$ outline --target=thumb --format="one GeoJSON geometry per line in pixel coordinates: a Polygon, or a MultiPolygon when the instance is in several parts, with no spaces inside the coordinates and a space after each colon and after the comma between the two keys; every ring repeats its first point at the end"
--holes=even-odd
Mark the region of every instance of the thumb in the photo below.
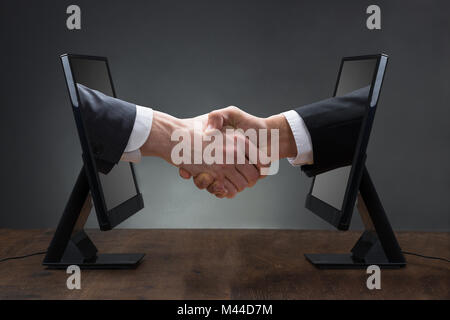
{"type": "Polygon", "coordinates": [[[208,120],[205,131],[207,132],[213,130],[222,130],[226,128],[224,127],[230,126],[234,128],[236,127],[236,121],[242,117],[242,111],[238,108],[234,106],[230,106],[225,108],[213,111],[208,114],[208,120]]]}
{"type": "Polygon", "coordinates": [[[223,115],[220,109],[215,111],[213,111],[208,114],[208,120],[206,126],[205,132],[207,133],[212,131],[215,130],[222,130],[224,122],[223,115]]]}

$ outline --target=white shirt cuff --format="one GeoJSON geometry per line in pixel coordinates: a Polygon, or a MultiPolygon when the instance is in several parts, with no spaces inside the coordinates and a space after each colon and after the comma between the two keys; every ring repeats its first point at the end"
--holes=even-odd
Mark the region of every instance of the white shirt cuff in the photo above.
{"type": "Polygon", "coordinates": [[[139,162],[141,158],[141,154],[139,149],[146,141],[150,133],[152,125],[153,115],[153,109],[136,105],[136,115],[135,120],[132,131],[129,138],[127,145],[121,158],[122,161],[135,162],[139,162]]]}
{"type": "Polygon", "coordinates": [[[310,134],[303,120],[297,112],[292,110],[282,113],[285,117],[288,122],[294,137],[296,143],[297,149],[297,156],[293,158],[288,158],[288,161],[294,166],[299,166],[307,164],[313,164],[313,154],[312,143],[311,139],[310,134]]]}

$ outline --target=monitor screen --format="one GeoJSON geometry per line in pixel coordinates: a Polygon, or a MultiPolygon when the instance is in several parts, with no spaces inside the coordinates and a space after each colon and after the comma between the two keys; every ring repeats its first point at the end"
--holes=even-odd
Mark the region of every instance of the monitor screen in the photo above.
{"type": "MultiPolygon", "coordinates": [[[[119,162],[108,174],[98,173],[105,202],[106,208],[108,210],[112,209],[123,203],[138,194],[133,175],[131,164],[124,162],[119,162]]],[[[73,77],[76,82],[82,84],[87,87],[100,91],[105,94],[111,96],[116,96],[112,85],[107,62],[103,60],[92,60],[84,58],[76,58],[72,57],[70,60],[73,77]]]]}
{"type": "MultiPolygon", "coordinates": [[[[315,197],[330,205],[338,210],[342,209],[343,204],[348,181],[350,176],[351,169],[351,165],[339,168],[315,176],[314,182],[311,193],[315,197]]],[[[377,58],[372,59],[356,60],[348,60],[343,62],[341,71],[336,88],[335,96],[342,96],[354,91],[371,85],[377,65],[377,58]]]]}

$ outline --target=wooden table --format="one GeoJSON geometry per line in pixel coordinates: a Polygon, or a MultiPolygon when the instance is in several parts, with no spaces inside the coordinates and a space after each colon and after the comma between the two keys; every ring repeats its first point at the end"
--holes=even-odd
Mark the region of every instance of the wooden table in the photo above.
{"type": "MultiPolygon", "coordinates": [[[[395,270],[381,270],[381,290],[368,290],[366,286],[367,275],[365,270],[318,270],[305,260],[303,253],[347,252],[360,236],[358,232],[286,230],[200,229],[139,230],[123,229],[106,232],[92,231],[88,232],[101,252],[144,252],[147,257],[136,270],[81,270],[81,290],[68,290],[65,283],[69,275],[63,270],[48,270],[41,266],[43,255],[0,263],[0,299],[450,299],[450,263],[407,256],[408,264],[406,268],[395,270]]],[[[0,229],[0,258],[30,253],[46,249],[53,234],[53,230],[18,230],[0,229]]],[[[450,233],[400,232],[397,235],[403,250],[450,257],[450,233]]]]}

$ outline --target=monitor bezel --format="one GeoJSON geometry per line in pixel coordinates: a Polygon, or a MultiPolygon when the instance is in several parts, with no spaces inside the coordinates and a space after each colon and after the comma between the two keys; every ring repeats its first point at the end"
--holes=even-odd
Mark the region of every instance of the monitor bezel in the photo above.
{"type": "Polygon", "coordinates": [[[108,61],[106,57],[74,54],[63,54],[60,57],[66,81],[67,88],[69,92],[70,99],[82,150],[82,156],[91,194],[93,200],[99,226],[102,231],[110,230],[143,208],[144,206],[143,198],[138,185],[133,163],[129,163],[136,189],[136,195],[116,206],[108,210],[106,204],[104,195],[91,145],[89,141],[82,116],[79,107],[79,94],[75,84],[77,83],[72,70],[71,59],[76,59],[97,60],[105,62],[108,71],[108,75],[111,85],[113,96],[116,97],[116,93],[111,74],[108,61]]]}
{"type": "Polygon", "coordinates": [[[346,61],[363,60],[369,60],[376,59],[375,71],[372,80],[368,100],[368,106],[363,119],[354,155],[352,160],[350,173],[345,192],[342,208],[339,210],[327,203],[312,195],[315,179],[314,177],[308,194],[306,198],[305,207],[335,227],[340,230],[348,230],[350,224],[359,187],[365,163],[366,155],[366,151],[375,115],[376,110],[388,60],[388,55],[384,54],[377,54],[373,55],[369,55],[346,57],[342,58],[333,94],[333,98],[336,94],[343,66],[346,61]]]}

